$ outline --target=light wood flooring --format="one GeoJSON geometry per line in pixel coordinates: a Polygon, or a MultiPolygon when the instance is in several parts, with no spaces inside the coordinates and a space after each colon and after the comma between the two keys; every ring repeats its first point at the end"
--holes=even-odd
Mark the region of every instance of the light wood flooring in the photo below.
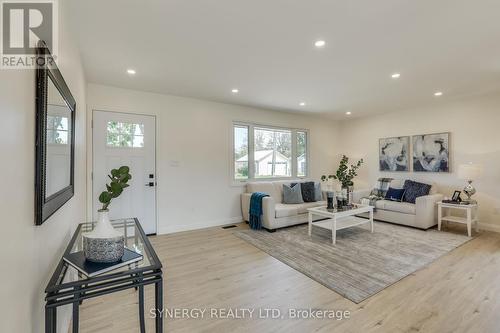
{"type": "MultiPolygon", "coordinates": [[[[500,332],[500,234],[483,232],[478,237],[439,259],[427,267],[407,277],[360,304],[355,304],[233,235],[238,228],[248,228],[244,223],[230,229],[213,228],[150,238],[164,266],[164,286],[165,308],[177,308],[278,308],[286,315],[289,308],[300,309],[350,310],[350,318],[339,321],[328,319],[220,319],[166,319],[164,332],[333,332],[455,332],[500,332]]],[[[137,292],[131,290],[83,302],[81,309],[81,333],[119,332],[123,333],[138,332],[137,292]]],[[[154,320],[148,317],[148,312],[153,306],[153,286],[146,287],[146,310],[147,332],[154,332],[154,320]]]]}

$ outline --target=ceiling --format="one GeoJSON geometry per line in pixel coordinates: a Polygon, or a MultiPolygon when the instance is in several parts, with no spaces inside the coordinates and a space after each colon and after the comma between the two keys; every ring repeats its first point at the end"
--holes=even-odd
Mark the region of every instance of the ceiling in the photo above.
{"type": "Polygon", "coordinates": [[[184,0],[72,0],[70,6],[71,18],[75,25],[87,76],[89,82],[145,91],[192,97],[277,110],[327,114],[334,118],[345,118],[345,112],[350,111],[355,116],[386,112],[500,90],[500,2],[496,0],[376,0],[348,0],[222,0],[206,1],[184,0]],[[313,43],[321,39],[327,43],[323,49],[317,49],[313,43]],[[136,69],[136,76],[127,75],[127,68],[136,69]],[[390,78],[394,72],[402,73],[399,79],[390,78]],[[435,91],[442,91],[444,96],[434,97],[435,91]],[[230,91],[234,88],[240,89],[236,95],[230,91]]]}

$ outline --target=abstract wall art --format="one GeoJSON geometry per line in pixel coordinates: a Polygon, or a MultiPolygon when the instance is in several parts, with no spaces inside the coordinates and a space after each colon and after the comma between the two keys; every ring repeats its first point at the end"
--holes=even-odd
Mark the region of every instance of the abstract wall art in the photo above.
{"type": "Polygon", "coordinates": [[[410,136],[404,136],[402,137],[384,138],[379,140],[379,161],[380,171],[410,171],[409,156],[410,150],[410,136]]]}
{"type": "Polygon", "coordinates": [[[436,134],[429,134],[413,136],[412,138],[413,154],[413,171],[418,172],[450,172],[450,164],[449,160],[450,156],[449,149],[449,145],[450,133],[440,133],[436,134]]]}

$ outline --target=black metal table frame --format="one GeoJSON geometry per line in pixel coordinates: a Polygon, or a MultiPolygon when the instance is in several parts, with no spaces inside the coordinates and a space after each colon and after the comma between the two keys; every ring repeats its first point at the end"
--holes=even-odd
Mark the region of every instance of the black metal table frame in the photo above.
{"type": "MultiPolygon", "coordinates": [[[[133,218],[141,235],[145,245],[153,260],[154,264],[149,266],[132,269],[126,271],[103,275],[66,283],[57,284],[58,280],[65,275],[68,267],[62,257],[45,290],[46,294],[45,317],[45,333],[56,333],[57,327],[57,307],[65,305],[72,304],[73,309],[72,332],[77,333],[79,329],[79,307],[84,300],[132,288],[138,290],[140,332],[145,333],[144,302],[144,285],[155,284],[155,307],[156,311],[155,322],[156,333],[163,333],[163,288],[162,265],[146,235],[137,219],[133,218]]],[[[80,231],[82,224],[80,224],[74,234],[64,254],[69,254],[80,231]]]]}

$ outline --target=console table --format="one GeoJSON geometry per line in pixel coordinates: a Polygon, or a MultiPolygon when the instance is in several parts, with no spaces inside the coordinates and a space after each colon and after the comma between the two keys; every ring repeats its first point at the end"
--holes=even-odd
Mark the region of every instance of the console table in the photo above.
{"type": "MultiPolygon", "coordinates": [[[[57,307],[72,304],[73,310],[72,333],[78,332],[79,324],[79,307],[82,301],[88,299],[132,288],[138,289],[138,313],[141,333],[145,333],[144,302],[144,285],[155,284],[155,307],[157,311],[155,317],[156,333],[163,333],[163,290],[162,265],[137,218],[131,218],[112,221],[113,226],[125,235],[125,247],[143,254],[143,260],[94,277],[89,278],[81,274],[70,265],[61,259],[45,290],[46,295],[45,316],[45,333],[55,333],[57,329],[57,307]],[[70,271],[77,278],[72,281],[70,271]]],[[[91,231],[96,224],[92,223],[83,223],[79,225],[65,251],[65,255],[74,252],[81,251],[83,246],[82,233],[91,231]]]]}

